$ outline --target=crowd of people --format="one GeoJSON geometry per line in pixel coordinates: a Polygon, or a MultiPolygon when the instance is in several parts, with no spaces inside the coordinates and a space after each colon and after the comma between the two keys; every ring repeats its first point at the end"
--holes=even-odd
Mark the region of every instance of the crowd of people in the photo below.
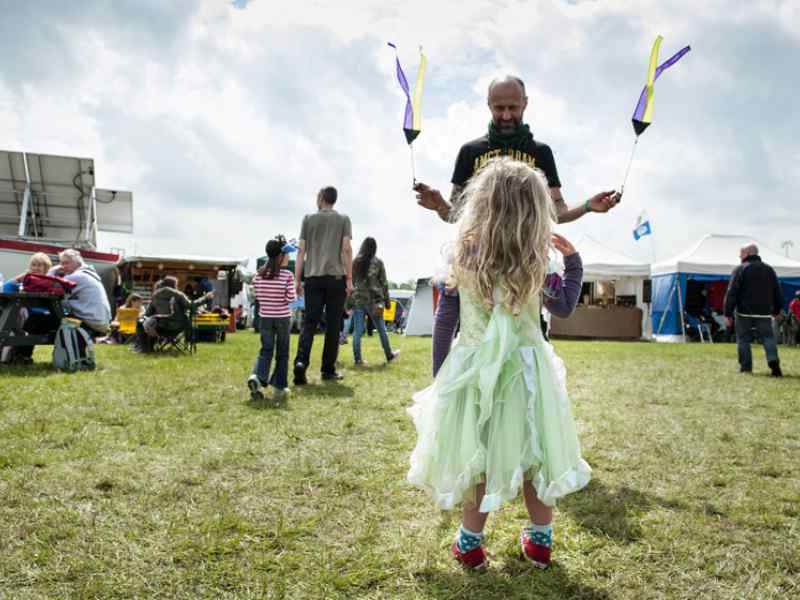
{"type": "MultiPolygon", "coordinates": [[[[107,294],[100,277],[93,266],[86,264],[78,250],[68,249],[59,253],[59,263],[53,266],[49,257],[42,253],[35,253],[30,257],[27,271],[4,283],[3,292],[26,291],[30,292],[57,293],[64,296],[61,306],[65,315],[56,315],[46,309],[35,307],[21,313],[22,320],[21,327],[26,333],[36,335],[50,332],[59,326],[63,316],[72,317],[91,338],[103,336],[108,333],[111,320],[111,308],[107,294]]],[[[25,364],[32,363],[33,345],[21,345],[9,350],[3,349],[4,361],[25,364]]]]}
{"type": "MultiPolygon", "coordinates": [[[[569,222],[588,214],[609,212],[621,199],[615,191],[603,191],[570,209],[563,197],[554,154],[548,145],[535,138],[523,118],[528,102],[523,81],[513,76],[491,82],[486,100],[492,117],[486,134],[461,146],[456,160],[449,203],[435,188],[421,182],[414,185],[419,205],[456,227],[454,251],[441,281],[439,299],[434,316],[431,385],[415,394],[409,411],[418,435],[410,460],[408,481],[429,493],[435,504],[443,509],[462,508],[462,521],[450,549],[453,557],[468,569],[485,569],[488,563],[483,534],[488,515],[522,494],[529,518],[520,531],[520,553],[536,567],[547,568],[551,561],[553,508],[557,500],[586,486],[592,472],[582,455],[566,387],[564,364],[549,343],[541,309],[566,319],[574,310],[582,285],[582,259],[568,240],[552,231],[555,223],[569,222]],[[564,273],[550,271],[550,252],[563,254],[564,273]]],[[[354,258],[350,217],[337,211],[338,190],[330,185],[318,191],[316,211],[303,217],[297,246],[278,235],[266,243],[267,260],[252,280],[259,307],[261,346],[246,384],[252,399],[261,400],[267,387],[275,401],[285,401],[289,388],[291,304],[304,296],[305,311],[291,371],[294,386],[308,385],[314,337],[324,316],[325,328],[320,367],[320,380],[338,382],[344,377],[337,369],[344,311],[348,311],[353,324],[353,365],[366,367],[361,347],[368,317],[373,315],[386,363],[396,361],[399,351],[392,348],[382,314],[389,301],[387,275],[374,238],[366,237],[354,258]],[[291,252],[297,254],[293,273],[287,268],[291,252]]],[[[772,323],[784,303],[775,271],[761,261],[755,244],[742,248],[741,264],[732,275],[725,302],[725,317],[736,332],[740,370],[749,373],[754,369],[750,347],[755,335],[764,345],[772,375],[782,375],[772,323]]],[[[31,260],[30,271],[62,278],[73,287],[63,306],[94,334],[106,334],[112,314],[100,279],[75,250],[62,252],[59,265],[51,268],[46,255],[31,260]]],[[[154,338],[184,330],[191,307],[209,300],[209,293],[192,300],[177,288],[177,278],[164,277],[139,321],[135,348],[146,351],[154,338]]],[[[800,294],[788,309],[800,321],[800,294]]],[[[40,318],[31,313],[25,327],[34,331],[40,318]]],[[[139,308],[141,298],[130,297],[128,306],[139,308]]]]}
{"type": "Polygon", "coordinates": [[[371,315],[379,335],[387,363],[394,361],[400,352],[391,348],[383,316],[383,309],[390,304],[387,276],[383,262],[377,257],[377,241],[370,236],[365,239],[355,260],[352,251],[352,229],[349,217],[334,210],[339,194],[333,186],[320,189],[317,198],[317,212],[304,216],[297,247],[288,243],[283,235],[270,240],[266,246],[267,260],[254,277],[253,286],[259,309],[261,347],[247,385],[253,400],[263,399],[263,388],[271,387],[274,402],[285,400],[288,384],[289,337],[292,305],[298,296],[304,296],[305,310],[293,365],[293,382],[296,387],[308,384],[307,374],[314,337],[324,317],[325,324],[320,376],[323,381],[341,381],[343,376],[336,367],[342,336],[346,335],[345,321],[352,319],[354,329],[352,342],[354,366],[366,367],[361,350],[361,340],[366,328],[367,315],[371,315]],[[294,274],[287,269],[289,254],[297,251],[294,274]],[[343,318],[346,310],[350,313],[349,319],[343,318]]]}

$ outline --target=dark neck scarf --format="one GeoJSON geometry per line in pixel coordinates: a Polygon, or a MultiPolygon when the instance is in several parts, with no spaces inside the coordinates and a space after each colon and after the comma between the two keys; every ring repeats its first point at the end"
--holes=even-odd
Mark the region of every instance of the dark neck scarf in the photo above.
{"type": "Polygon", "coordinates": [[[497,129],[493,121],[490,121],[488,129],[488,140],[490,148],[494,149],[497,148],[507,151],[510,149],[520,150],[527,143],[533,140],[533,136],[528,125],[524,123],[520,123],[512,133],[508,135],[501,134],[497,129]]]}

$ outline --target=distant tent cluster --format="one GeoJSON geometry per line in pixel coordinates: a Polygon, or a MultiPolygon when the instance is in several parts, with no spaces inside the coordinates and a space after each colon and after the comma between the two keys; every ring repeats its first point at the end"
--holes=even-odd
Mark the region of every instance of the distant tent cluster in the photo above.
{"type": "Polygon", "coordinates": [[[714,302],[719,304],[719,297],[723,295],[733,270],[739,263],[738,259],[739,249],[754,241],[758,246],[761,259],[774,268],[780,280],[786,305],[800,287],[800,261],[794,260],[768,248],[751,237],[738,235],[715,235],[709,234],[687,250],[667,260],[651,265],[652,289],[652,314],[653,332],[656,338],[665,341],[678,341],[682,336],[682,316],[686,310],[687,298],[694,284],[707,284],[711,294],[718,297],[714,302]]]}
{"type": "MultiPolygon", "coordinates": [[[[684,316],[688,301],[700,296],[719,309],[733,269],[739,264],[738,256],[740,248],[752,242],[757,243],[762,259],[776,270],[781,283],[786,305],[800,287],[800,262],[787,257],[767,247],[751,236],[708,234],[686,250],[669,259],[651,264],[635,260],[588,236],[579,239],[575,244],[583,259],[584,283],[578,310],[567,320],[551,318],[551,333],[555,336],[595,338],[654,339],[658,341],[684,341],[684,316]]],[[[429,277],[418,279],[406,329],[406,335],[415,336],[432,335],[433,317],[438,294],[429,277]]]]}

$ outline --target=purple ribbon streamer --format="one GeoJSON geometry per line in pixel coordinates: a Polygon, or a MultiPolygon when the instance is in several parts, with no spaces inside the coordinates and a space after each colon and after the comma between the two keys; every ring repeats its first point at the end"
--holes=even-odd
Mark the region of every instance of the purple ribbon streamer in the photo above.
{"type": "Polygon", "coordinates": [[[404,123],[403,128],[409,130],[413,129],[413,113],[409,85],[397,55],[397,48],[392,42],[387,42],[389,46],[395,49],[396,55],[396,66],[397,78],[401,87],[406,95],[407,101],[405,109],[404,123]]]}
{"type": "MultiPolygon", "coordinates": [[[[654,82],[656,81],[662,72],[680,60],[691,48],[690,46],[686,46],[656,68],[654,78],[654,82]]],[[[632,117],[635,121],[641,121],[645,109],[646,99],[646,92],[647,86],[645,86],[642,91],[637,105],[632,117]]]]}

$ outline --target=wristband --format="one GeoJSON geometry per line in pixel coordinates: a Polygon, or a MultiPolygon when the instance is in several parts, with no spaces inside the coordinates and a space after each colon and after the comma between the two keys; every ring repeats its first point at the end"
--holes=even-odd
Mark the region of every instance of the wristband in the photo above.
{"type": "Polygon", "coordinates": [[[590,200],[586,200],[584,204],[584,212],[586,213],[593,212],[590,205],[590,200]]]}

